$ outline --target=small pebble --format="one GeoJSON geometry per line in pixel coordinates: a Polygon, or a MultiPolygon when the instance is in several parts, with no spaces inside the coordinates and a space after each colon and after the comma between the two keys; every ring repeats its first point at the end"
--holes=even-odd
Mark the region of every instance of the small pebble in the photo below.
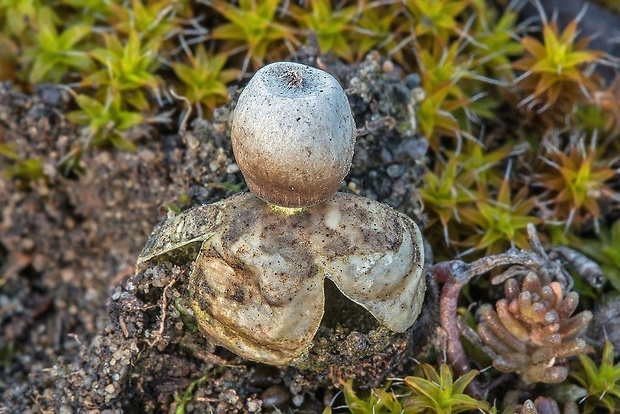
{"type": "Polygon", "coordinates": [[[387,60],[383,63],[382,67],[382,71],[385,73],[392,72],[390,71],[394,70],[394,65],[392,61],[388,60],[387,60]]]}
{"type": "Polygon", "coordinates": [[[406,86],[401,83],[398,83],[393,86],[392,91],[394,100],[399,103],[404,103],[408,101],[409,99],[410,91],[406,86]]]}
{"type": "Polygon", "coordinates": [[[58,89],[54,87],[49,87],[44,89],[41,95],[42,99],[46,104],[54,106],[58,104],[59,103],[61,99],[61,95],[58,89]]]}
{"type": "Polygon", "coordinates": [[[403,175],[405,171],[405,167],[403,165],[399,164],[392,164],[394,165],[390,165],[387,169],[387,174],[392,178],[397,178],[403,175]]]}
{"type": "Polygon", "coordinates": [[[263,365],[261,365],[254,368],[250,377],[250,385],[261,388],[266,388],[273,384],[280,375],[279,371],[276,367],[263,365]]]}
{"type": "Polygon", "coordinates": [[[393,156],[391,152],[386,148],[382,147],[384,148],[381,148],[381,154],[380,152],[381,161],[385,164],[391,164],[393,161],[393,156]]]}
{"type": "Polygon", "coordinates": [[[418,73],[413,73],[408,75],[405,79],[405,83],[406,85],[409,89],[413,89],[419,86],[420,86],[421,80],[421,79],[418,73]]]}
{"type": "Polygon", "coordinates": [[[226,172],[229,174],[234,174],[240,171],[239,167],[236,163],[232,163],[226,168],[226,172]]]}
{"type": "Polygon", "coordinates": [[[249,412],[258,412],[261,410],[262,406],[262,402],[259,400],[251,400],[247,402],[247,408],[249,412]]]}
{"type": "Polygon", "coordinates": [[[222,401],[232,405],[236,404],[239,400],[239,396],[237,394],[235,390],[230,389],[223,392],[220,396],[220,398],[222,401]]]}
{"type": "Polygon", "coordinates": [[[423,139],[416,139],[410,138],[403,141],[398,147],[396,153],[398,154],[397,159],[404,161],[407,156],[413,160],[420,159],[425,156],[428,150],[429,145],[427,140],[423,139]]]}
{"type": "Polygon", "coordinates": [[[280,408],[290,400],[290,395],[289,391],[285,387],[276,385],[270,387],[264,391],[261,397],[263,401],[265,407],[274,408],[280,408]]]}
{"type": "Polygon", "coordinates": [[[304,395],[302,394],[298,394],[294,396],[293,395],[292,403],[297,407],[301,407],[301,406],[304,402],[304,395]]]}
{"type": "Polygon", "coordinates": [[[417,103],[421,103],[426,98],[426,94],[424,90],[422,88],[418,87],[411,91],[411,96],[413,100],[417,103]]]}

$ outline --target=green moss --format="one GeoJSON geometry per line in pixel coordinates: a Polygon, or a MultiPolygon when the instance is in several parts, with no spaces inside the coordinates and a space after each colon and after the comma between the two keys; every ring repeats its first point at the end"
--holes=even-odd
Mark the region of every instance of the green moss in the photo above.
{"type": "Polygon", "coordinates": [[[617,413],[616,408],[620,403],[620,363],[614,366],[614,347],[608,340],[606,342],[600,365],[596,366],[593,360],[585,355],[578,355],[581,366],[579,370],[571,373],[571,377],[579,384],[586,389],[587,395],[585,398],[584,413],[593,412],[596,407],[602,407],[608,410],[609,413],[617,413]]]}

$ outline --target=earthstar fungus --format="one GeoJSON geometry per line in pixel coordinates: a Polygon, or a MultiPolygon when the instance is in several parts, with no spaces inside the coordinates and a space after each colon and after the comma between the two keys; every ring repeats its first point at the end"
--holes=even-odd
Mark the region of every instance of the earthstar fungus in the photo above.
{"type": "Polygon", "coordinates": [[[347,298],[364,308],[392,332],[404,332],[413,325],[421,310],[425,290],[423,246],[420,231],[410,218],[381,203],[354,195],[335,192],[350,167],[355,128],[347,98],[336,80],[325,72],[306,66],[283,62],[270,65],[258,71],[241,95],[233,118],[232,137],[235,155],[252,192],[233,196],[216,203],[192,208],[170,219],[155,229],[138,260],[138,265],[151,261],[171,260],[194,262],[189,281],[189,300],[202,331],[215,342],[248,359],[275,365],[289,365],[303,360],[321,323],[325,305],[324,282],[328,277],[347,298]],[[275,88],[274,97],[262,97],[253,86],[275,88]],[[299,85],[308,89],[299,94],[286,92],[299,85]],[[295,130],[297,117],[291,111],[304,119],[301,129],[295,130]],[[286,213],[267,202],[295,209],[286,213]],[[254,163],[253,156],[264,161],[254,163]]]}

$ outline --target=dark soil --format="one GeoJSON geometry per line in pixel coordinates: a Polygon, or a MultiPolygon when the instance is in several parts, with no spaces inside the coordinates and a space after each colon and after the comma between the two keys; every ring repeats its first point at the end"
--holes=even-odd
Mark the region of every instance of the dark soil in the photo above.
{"type": "MultiPolygon", "coordinates": [[[[85,141],[86,132],[71,125],[66,118],[71,100],[67,92],[50,85],[38,88],[31,94],[23,94],[8,84],[0,84],[0,143],[14,143],[20,159],[40,158],[44,177],[32,181],[4,176],[0,181],[0,354],[3,365],[0,377],[0,412],[169,412],[186,403],[186,412],[270,412],[276,407],[284,412],[321,412],[337,392],[336,386],[342,378],[355,378],[361,386],[376,386],[385,376],[398,375],[411,363],[410,345],[420,349],[429,333],[420,334],[415,326],[403,339],[354,366],[308,373],[294,368],[280,369],[246,361],[210,343],[197,331],[195,322],[184,312],[187,266],[157,265],[134,274],[134,263],[154,226],[174,210],[213,202],[247,189],[234,160],[227,132],[238,89],[231,90],[232,102],[216,111],[213,122],[194,120],[187,132],[177,133],[177,125],[141,125],[125,135],[139,145],[136,153],[97,148],[84,150],[77,169],[64,169],[67,154],[76,143],[85,141]]],[[[335,74],[347,91],[359,131],[352,171],[341,189],[384,202],[424,224],[415,190],[423,176],[427,143],[416,134],[410,110],[416,103],[418,80],[414,74],[403,80],[397,67],[374,54],[358,65],[331,64],[305,48],[293,60],[318,66],[335,74]]],[[[434,316],[426,314],[424,326],[433,324],[434,316]]],[[[6,158],[0,158],[0,171],[8,165],[6,158]]]]}

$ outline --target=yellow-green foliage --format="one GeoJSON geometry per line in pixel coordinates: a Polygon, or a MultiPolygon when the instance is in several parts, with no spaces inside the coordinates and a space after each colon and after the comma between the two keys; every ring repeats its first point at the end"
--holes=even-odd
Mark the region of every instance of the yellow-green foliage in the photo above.
{"type": "Polygon", "coordinates": [[[534,198],[528,198],[528,187],[522,187],[513,197],[508,176],[506,177],[500,186],[496,196],[492,197],[489,193],[488,187],[480,184],[477,191],[478,197],[474,205],[464,209],[460,213],[463,221],[472,227],[473,234],[462,242],[464,246],[470,246],[474,249],[485,249],[486,254],[498,254],[508,249],[512,243],[517,247],[523,249],[530,248],[527,236],[526,226],[530,223],[538,224],[541,220],[532,214],[535,204],[534,198]]]}
{"type": "Polygon", "coordinates": [[[520,248],[529,248],[526,229],[528,223],[538,224],[542,221],[534,214],[536,199],[529,194],[528,186],[522,186],[517,190],[513,190],[511,177],[504,177],[502,161],[511,155],[508,146],[485,152],[479,144],[470,141],[464,145],[461,152],[447,152],[448,157],[445,163],[435,163],[435,171],[427,173],[426,178],[420,193],[430,219],[429,226],[443,233],[446,244],[454,244],[475,250],[484,249],[487,255],[502,252],[512,244],[520,248]]]}
{"type": "Polygon", "coordinates": [[[190,51],[188,51],[187,58],[188,63],[175,62],[172,65],[173,70],[183,85],[182,93],[191,103],[196,104],[201,108],[206,108],[208,114],[212,113],[216,106],[225,102],[228,98],[228,94],[226,85],[240,76],[240,71],[235,69],[223,69],[226,63],[226,56],[222,55],[213,55],[207,52],[203,45],[198,45],[195,55],[190,51]]]}
{"type": "Polygon", "coordinates": [[[96,86],[107,95],[114,97],[121,95],[122,103],[126,103],[138,110],[146,110],[150,107],[143,90],[147,88],[156,93],[161,82],[159,77],[154,74],[159,64],[156,58],[158,42],[154,41],[143,44],[138,32],[131,32],[129,37],[125,40],[106,34],[102,34],[105,46],[92,51],[92,56],[100,63],[101,68],[85,78],[82,84],[88,86],[96,86]]]}
{"type": "Polygon", "coordinates": [[[369,414],[373,413],[390,414],[399,414],[403,412],[403,407],[399,398],[396,394],[389,390],[389,385],[384,388],[377,388],[372,390],[367,397],[359,397],[353,389],[353,385],[351,379],[343,384],[344,390],[343,390],[347,407],[352,414],[369,414]]]}
{"type": "Polygon", "coordinates": [[[412,14],[412,23],[414,33],[421,43],[428,45],[424,40],[427,39],[432,39],[431,44],[436,40],[442,41],[445,46],[448,42],[450,37],[459,34],[459,30],[462,29],[462,20],[467,18],[463,16],[465,8],[472,2],[469,0],[428,0],[424,1],[412,0],[405,0],[404,3],[408,12],[412,14]]]}
{"type": "Polygon", "coordinates": [[[120,149],[129,150],[136,150],[135,145],[122,137],[121,132],[142,122],[143,118],[140,113],[123,109],[121,99],[119,95],[114,96],[110,94],[103,102],[85,95],[78,95],[76,100],[80,110],[69,113],[68,116],[71,121],[79,125],[89,125],[89,139],[92,144],[96,146],[103,146],[109,143],[120,149]]]}
{"type": "Polygon", "coordinates": [[[518,30],[516,26],[518,17],[517,11],[507,10],[499,17],[496,9],[487,7],[486,1],[476,0],[478,17],[475,22],[474,39],[470,46],[470,50],[477,57],[475,65],[480,68],[482,74],[495,77],[500,81],[513,80],[513,72],[511,68],[511,58],[523,54],[524,46],[515,38],[518,30]]]}
{"type": "Polygon", "coordinates": [[[405,64],[403,51],[399,48],[399,34],[393,30],[393,23],[399,16],[401,11],[397,4],[387,4],[379,2],[371,2],[366,4],[354,25],[354,32],[352,38],[348,40],[354,44],[353,48],[356,60],[361,60],[370,51],[374,49],[378,50],[383,54],[388,55],[401,64],[405,64]]]}
{"type": "MultiPolygon", "coordinates": [[[[348,410],[354,414],[414,414],[418,413],[453,414],[475,410],[485,413],[490,411],[490,406],[487,402],[474,399],[465,393],[465,389],[478,373],[475,369],[455,380],[454,381],[451,367],[445,363],[441,364],[439,372],[431,365],[424,363],[420,365],[419,376],[408,376],[403,381],[405,385],[391,391],[389,383],[385,388],[377,388],[370,391],[369,395],[360,397],[356,393],[350,380],[343,383],[343,391],[348,410]]],[[[331,413],[331,406],[324,410],[324,414],[331,413]]]]}
{"type": "Polygon", "coordinates": [[[112,6],[122,3],[122,0],[60,0],[63,5],[71,6],[76,12],[80,12],[76,17],[82,18],[83,20],[102,21],[109,17],[112,13],[112,6]]]}
{"type": "Polygon", "coordinates": [[[20,180],[27,181],[36,180],[43,177],[43,172],[40,158],[22,160],[16,153],[12,145],[0,143],[0,154],[10,160],[9,166],[2,172],[6,176],[16,178],[20,180]]]}
{"type": "Polygon", "coordinates": [[[0,25],[4,34],[18,36],[23,33],[27,26],[27,22],[34,20],[38,10],[43,6],[39,0],[0,0],[0,25]]]}
{"type": "Polygon", "coordinates": [[[31,65],[29,76],[29,81],[34,84],[41,82],[49,82],[56,83],[60,82],[69,70],[73,69],[80,73],[84,73],[93,68],[92,60],[85,50],[83,45],[78,44],[92,32],[92,26],[88,23],[76,23],[59,33],[54,22],[56,17],[50,8],[42,8],[37,12],[36,27],[34,32],[35,44],[24,51],[23,61],[31,65]]]}
{"type": "Polygon", "coordinates": [[[586,389],[587,394],[583,408],[585,413],[589,413],[594,411],[596,407],[602,407],[608,410],[609,414],[617,412],[617,407],[620,402],[620,363],[614,365],[614,347],[608,340],[606,342],[600,365],[597,367],[593,360],[587,356],[582,354],[578,355],[581,366],[579,370],[571,372],[570,375],[579,385],[586,389]]]}
{"type": "Polygon", "coordinates": [[[417,54],[422,80],[422,86],[427,95],[418,110],[417,115],[419,120],[421,133],[429,140],[431,148],[437,152],[440,148],[439,137],[444,136],[457,137],[460,133],[461,127],[455,115],[455,111],[470,104],[470,98],[461,87],[460,81],[473,76],[469,69],[469,63],[459,58],[460,42],[456,41],[448,47],[436,41],[431,49],[417,48],[417,54]]]}
{"type": "Polygon", "coordinates": [[[479,371],[473,370],[454,380],[451,367],[445,363],[441,364],[439,372],[432,366],[424,363],[420,365],[426,378],[419,376],[411,376],[404,379],[405,384],[411,389],[411,394],[404,400],[405,413],[420,413],[453,414],[475,410],[485,413],[489,411],[490,406],[487,402],[474,399],[465,393],[466,388],[473,379],[478,375],[479,371]]]}
{"type": "Polygon", "coordinates": [[[432,212],[430,225],[434,225],[437,220],[438,220],[444,234],[446,245],[450,243],[456,235],[452,230],[461,220],[459,212],[467,205],[475,201],[475,195],[468,189],[472,184],[471,178],[461,174],[461,168],[456,157],[451,157],[445,165],[436,163],[434,172],[427,172],[425,183],[424,187],[420,191],[426,209],[432,212]]]}
{"type": "Polygon", "coordinates": [[[310,11],[297,7],[294,8],[293,16],[300,26],[303,28],[316,33],[322,52],[326,53],[332,51],[349,62],[353,61],[355,56],[350,34],[354,29],[353,19],[358,12],[358,8],[354,5],[335,10],[332,8],[330,0],[310,0],[310,11]]]}
{"type": "Polygon", "coordinates": [[[109,3],[109,12],[106,19],[115,32],[124,36],[130,36],[134,33],[139,33],[141,38],[148,41],[155,39],[159,41],[165,37],[170,37],[180,30],[179,21],[173,16],[180,3],[167,0],[145,2],[140,0],[131,0],[130,7],[121,4],[109,3]]]}
{"type": "Polygon", "coordinates": [[[277,22],[277,16],[278,0],[240,0],[238,8],[224,0],[212,0],[207,3],[220,13],[228,22],[213,29],[211,36],[214,39],[228,40],[230,49],[240,46],[248,52],[242,68],[244,72],[250,59],[255,69],[261,67],[265,62],[265,58],[268,52],[272,55],[279,56],[275,51],[281,50],[284,40],[296,42],[295,37],[291,33],[292,29],[287,25],[277,22]]]}

